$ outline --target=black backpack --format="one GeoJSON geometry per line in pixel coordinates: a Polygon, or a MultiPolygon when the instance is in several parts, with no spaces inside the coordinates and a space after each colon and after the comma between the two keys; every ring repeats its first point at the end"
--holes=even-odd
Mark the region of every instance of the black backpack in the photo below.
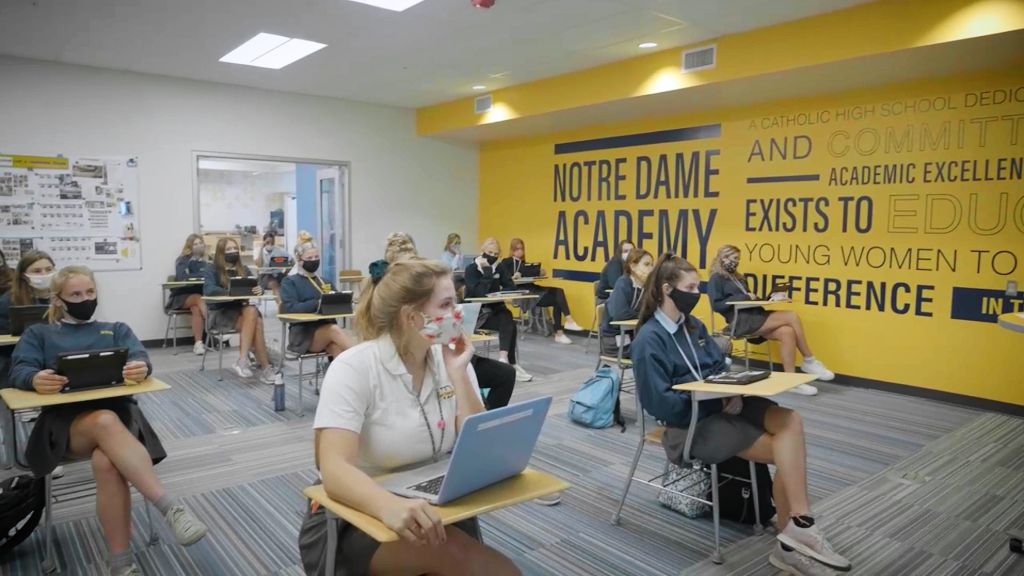
{"type": "MultiPolygon", "coordinates": [[[[750,476],[749,462],[739,457],[732,457],[718,465],[720,488],[719,486],[720,517],[747,525],[755,525],[754,505],[751,485],[747,482],[734,480],[722,484],[725,475],[749,480],[750,476]]],[[[776,511],[772,499],[773,482],[767,464],[755,463],[755,469],[757,477],[758,499],[762,526],[769,526],[771,518],[775,516],[776,511]]],[[[710,501],[710,492],[707,497],[710,501]]]]}
{"type": "Polygon", "coordinates": [[[45,482],[43,478],[36,478],[30,475],[21,475],[5,479],[0,484],[0,557],[4,556],[29,536],[38,524],[45,508],[45,482]]]}

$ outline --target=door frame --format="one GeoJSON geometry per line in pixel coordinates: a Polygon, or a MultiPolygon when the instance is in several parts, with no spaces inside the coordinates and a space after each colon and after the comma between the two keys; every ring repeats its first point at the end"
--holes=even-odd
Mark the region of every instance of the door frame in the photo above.
{"type": "Polygon", "coordinates": [[[343,167],[341,178],[345,178],[344,187],[340,186],[337,192],[341,197],[337,199],[342,213],[339,224],[344,228],[340,238],[342,246],[340,251],[338,265],[340,270],[350,268],[351,264],[351,240],[352,236],[351,225],[352,220],[350,206],[352,169],[351,162],[345,161],[283,156],[222,152],[203,150],[192,150],[191,172],[193,193],[193,233],[200,233],[200,207],[198,169],[199,160],[205,158],[214,159],[219,158],[235,160],[248,160],[286,162],[296,164],[311,164],[343,167]]]}

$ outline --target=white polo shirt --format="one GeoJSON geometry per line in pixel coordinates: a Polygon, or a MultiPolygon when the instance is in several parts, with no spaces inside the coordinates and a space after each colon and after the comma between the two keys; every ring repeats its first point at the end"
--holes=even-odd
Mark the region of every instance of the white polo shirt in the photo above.
{"type": "MultiPolygon", "coordinates": [[[[389,334],[375,340],[364,342],[346,351],[332,362],[325,376],[314,422],[314,429],[335,428],[349,430],[360,435],[357,467],[371,476],[381,474],[430,460],[433,455],[431,439],[412,387],[412,380],[389,334]]],[[[438,425],[442,411],[446,426],[439,456],[452,451],[456,436],[456,401],[455,390],[444,367],[440,344],[430,348],[430,360],[434,369],[426,375],[419,397],[431,428],[435,447],[442,441],[442,431],[438,425]],[[435,390],[440,390],[440,413],[438,401],[435,390]]],[[[468,374],[472,385],[479,396],[479,388],[474,370],[469,365],[468,374]]]]}

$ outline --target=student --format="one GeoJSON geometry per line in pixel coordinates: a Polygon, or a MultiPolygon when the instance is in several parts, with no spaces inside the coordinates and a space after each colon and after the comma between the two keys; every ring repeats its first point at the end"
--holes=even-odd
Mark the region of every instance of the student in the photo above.
{"type": "MultiPolygon", "coordinates": [[[[320,253],[318,247],[311,240],[295,247],[295,259],[301,270],[299,274],[289,275],[282,280],[280,291],[281,313],[317,313],[321,295],[332,290],[331,284],[318,277],[316,273],[320,267],[320,253]]],[[[288,349],[297,354],[304,354],[310,352],[326,352],[331,360],[356,344],[354,337],[341,328],[335,320],[323,320],[315,322],[290,324],[288,338],[288,349]]]]}
{"type": "MultiPolygon", "coordinates": [[[[169,298],[165,305],[166,311],[187,309],[191,311],[192,332],[194,340],[194,353],[201,356],[206,352],[203,340],[207,310],[202,298],[203,285],[173,287],[169,294],[169,298]]],[[[187,238],[181,252],[175,262],[175,280],[180,282],[193,278],[201,278],[205,276],[206,260],[206,247],[202,237],[197,234],[190,234],[187,238]]]]}
{"type": "Polygon", "coordinates": [[[7,293],[10,289],[12,284],[12,280],[14,276],[14,272],[8,267],[5,255],[3,253],[0,249],[0,296],[7,293]]]}
{"type": "MultiPolygon", "coordinates": [[[[602,321],[602,354],[612,356],[618,355],[619,340],[624,336],[617,326],[611,325],[612,321],[632,320],[638,318],[646,279],[654,264],[653,256],[644,249],[632,249],[624,264],[624,273],[616,282],[612,293],[605,305],[605,311],[602,321]]],[[[623,350],[623,358],[630,358],[629,341],[621,343],[623,350]]]]}
{"type": "Polygon", "coordinates": [[[46,305],[50,303],[50,289],[51,281],[55,274],[55,267],[52,258],[45,252],[33,250],[24,254],[17,265],[10,290],[0,297],[0,334],[6,334],[10,332],[10,307],[15,306],[38,305],[46,305]]]}
{"type": "MultiPolygon", "coordinates": [[[[339,574],[468,574],[493,576],[520,574],[510,559],[480,542],[476,517],[444,527],[435,509],[424,500],[397,496],[382,488],[372,477],[403,467],[435,461],[453,449],[460,426],[466,417],[484,410],[469,363],[474,350],[454,316],[456,300],[450,269],[440,262],[411,258],[390,264],[386,273],[363,294],[357,311],[356,326],[364,341],[335,360],[325,376],[315,420],[315,456],[325,491],[331,498],[377,519],[399,535],[400,541],[381,544],[343,519],[331,520],[339,524],[336,560],[339,574]]],[[[307,574],[323,574],[326,545],[326,513],[319,507],[307,514],[299,535],[300,556],[307,574]]]]}
{"type": "MultiPolygon", "coordinates": [[[[254,376],[249,366],[248,351],[253,348],[261,372],[259,378],[262,383],[272,384],[281,382],[282,377],[269,362],[265,341],[263,323],[257,307],[244,300],[209,303],[210,323],[215,330],[235,330],[239,332],[240,346],[240,355],[232,370],[241,378],[250,378],[254,376]]],[[[223,237],[218,240],[212,265],[206,267],[204,290],[204,296],[228,296],[229,281],[230,277],[247,277],[251,275],[248,267],[240,262],[240,254],[238,242],[228,237],[223,237]]],[[[258,286],[253,289],[253,296],[260,296],[264,290],[258,286]]]]}
{"type": "MultiPolygon", "coordinates": [[[[142,575],[140,569],[133,561],[130,547],[131,525],[131,502],[129,482],[162,513],[180,546],[190,546],[205,536],[207,529],[176,497],[165,490],[153,467],[167,456],[159,439],[134,399],[130,395],[111,399],[75,403],[43,408],[34,426],[25,451],[25,459],[36,476],[48,475],[63,459],[90,459],[96,483],[96,510],[108,549],[110,573],[116,576],[142,575]]],[[[92,272],[84,266],[67,266],[53,278],[53,296],[48,314],[49,324],[33,324],[23,334],[14,351],[11,381],[18,388],[44,394],[58,394],[68,380],[54,371],[58,354],[65,352],[124,347],[129,350],[128,361],[123,370],[124,379],[141,382],[151,374],[152,366],[144,348],[130,328],[123,323],[98,321],[93,318],[97,303],[96,285],[92,272]]]]}
{"type": "MultiPolygon", "coordinates": [[[[784,371],[795,372],[795,354],[797,347],[804,358],[801,368],[803,372],[815,375],[819,381],[831,381],[836,376],[814,357],[809,345],[800,319],[796,312],[790,310],[768,311],[762,307],[742,309],[738,314],[728,302],[758,299],[747,290],[746,278],[739,272],[740,250],[732,245],[724,245],[718,251],[711,265],[711,275],[707,285],[707,291],[714,311],[723,315],[730,326],[735,320],[735,337],[758,336],[780,342],[780,350],[784,371]]],[[[809,396],[818,394],[817,388],[807,383],[794,389],[796,393],[809,396]]],[[[727,326],[726,334],[732,329],[727,326]]]]}
{"type": "MultiPolygon", "coordinates": [[[[263,244],[255,259],[255,263],[258,268],[269,268],[271,265],[272,258],[283,257],[287,257],[287,252],[285,248],[275,244],[275,234],[269,230],[262,237],[263,244]]],[[[275,293],[278,291],[281,279],[285,272],[285,268],[278,271],[259,274],[259,280],[260,286],[265,290],[269,290],[275,293]]]]}
{"type": "MultiPolygon", "coordinates": [[[[778,514],[779,544],[769,558],[773,565],[794,574],[819,574],[825,567],[846,572],[852,566],[848,560],[834,552],[812,517],[806,486],[806,452],[803,425],[799,414],[762,397],[732,396],[701,402],[691,450],[692,457],[706,464],[717,464],[733,456],[777,466],[772,495],[778,514]]],[[[704,325],[691,313],[700,299],[698,271],[688,262],[670,253],[659,258],[646,283],[639,319],[641,327],[633,344],[634,371],[643,410],[668,425],[662,442],[669,460],[681,464],[692,409],[689,393],[672,390],[672,385],[694,381],[726,369],[725,355],[712,339],[704,325]]]]}
{"type": "Polygon", "coordinates": [[[463,255],[461,249],[461,238],[459,234],[455,233],[451,233],[447,237],[446,243],[441,257],[441,261],[448,265],[451,270],[456,271],[460,271],[464,270],[465,266],[463,262],[463,255]]]}
{"type": "Polygon", "coordinates": [[[418,252],[414,241],[409,234],[402,232],[393,232],[386,238],[385,256],[384,260],[390,264],[406,257],[417,256],[418,252]]]}
{"type": "MultiPolygon", "coordinates": [[[[496,266],[500,256],[500,247],[496,239],[492,237],[484,240],[481,249],[481,254],[465,269],[465,292],[466,298],[478,297],[482,298],[493,292],[516,289],[512,277],[500,273],[496,266]]],[[[518,381],[528,382],[534,378],[517,363],[517,342],[518,336],[515,320],[511,312],[503,302],[485,303],[481,308],[477,327],[499,331],[499,361],[509,363],[516,369],[518,381]]]]}
{"type": "MultiPolygon", "coordinates": [[[[535,305],[540,308],[551,307],[553,312],[554,330],[554,341],[563,344],[572,344],[571,340],[566,336],[563,330],[563,314],[565,319],[564,326],[567,330],[578,331],[584,331],[574,320],[571,315],[564,290],[557,287],[544,287],[531,283],[519,286],[519,288],[528,290],[532,294],[540,296],[535,305]]],[[[498,270],[500,274],[511,277],[513,281],[522,278],[521,268],[525,261],[525,245],[523,240],[519,238],[513,238],[510,243],[510,256],[502,260],[498,265],[498,270]]]]}
{"type": "Polygon", "coordinates": [[[615,284],[620,277],[624,274],[624,265],[629,253],[636,247],[629,239],[620,241],[618,248],[618,253],[611,258],[606,264],[602,270],[595,294],[598,304],[609,298],[610,291],[614,289],[615,284]]]}

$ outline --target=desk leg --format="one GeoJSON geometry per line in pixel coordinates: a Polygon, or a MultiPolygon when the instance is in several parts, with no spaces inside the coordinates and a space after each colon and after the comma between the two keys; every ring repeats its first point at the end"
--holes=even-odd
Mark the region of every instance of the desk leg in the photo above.
{"type": "MultiPolygon", "coordinates": [[[[287,323],[279,318],[281,325],[281,336],[280,355],[281,353],[279,369],[282,380],[284,376],[283,372],[285,361],[287,327],[287,323]]],[[[301,369],[298,378],[299,385],[300,389],[299,391],[301,395],[301,369]]],[[[283,402],[283,407],[286,407],[286,398],[283,402]]],[[[300,399],[300,408],[301,406],[301,397],[300,399]]]]}
{"type": "Polygon", "coordinates": [[[3,440],[4,446],[3,446],[5,461],[4,470],[11,470],[14,466],[16,455],[16,439],[14,432],[15,415],[13,411],[8,410],[4,410],[5,418],[11,422],[9,429],[10,433],[8,433],[8,427],[6,422],[2,423],[5,430],[3,440]]]}

